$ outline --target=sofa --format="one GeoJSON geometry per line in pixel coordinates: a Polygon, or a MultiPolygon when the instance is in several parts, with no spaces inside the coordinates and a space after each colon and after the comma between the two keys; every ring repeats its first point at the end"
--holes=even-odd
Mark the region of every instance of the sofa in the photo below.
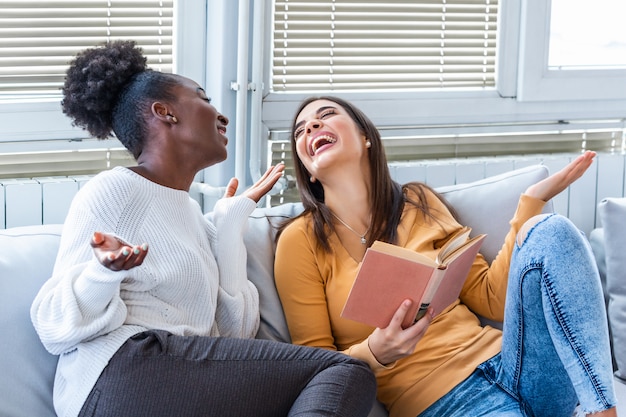
{"type": "MultiPolygon", "coordinates": [[[[44,349],[31,324],[29,312],[31,303],[40,287],[50,276],[58,248],[62,224],[18,227],[0,231],[0,335],[0,417],[46,417],[55,415],[52,402],[52,387],[57,358],[44,349]]],[[[488,233],[481,251],[489,261],[495,257],[509,228],[508,222],[514,213],[519,196],[529,185],[547,176],[549,172],[545,166],[537,165],[519,169],[471,183],[437,188],[459,212],[461,222],[472,227],[475,233],[488,233]]],[[[248,251],[248,274],[259,290],[261,310],[261,325],[257,337],[286,342],[290,340],[281,305],[275,289],[273,279],[274,239],[277,225],[283,220],[301,212],[302,208],[299,203],[289,203],[270,208],[257,208],[250,217],[245,239],[248,251]]],[[[371,413],[371,417],[385,417],[387,412],[378,402],[371,413]]],[[[626,324],[626,318],[622,315],[618,320],[622,327],[626,324]]],[[[551,211],[553,206],[549,203],[544,211],[551,211]]]]}

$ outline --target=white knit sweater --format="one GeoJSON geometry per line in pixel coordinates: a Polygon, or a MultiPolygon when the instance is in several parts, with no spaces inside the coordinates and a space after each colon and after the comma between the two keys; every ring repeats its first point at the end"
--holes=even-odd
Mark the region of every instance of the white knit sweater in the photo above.
{"type": "Polygon", "coordinates": [[[55,381],[54,402],[57,414],[62,417],[76,416],[109,359],[130,336],[147,329],[163,329],[179,335],[203,335],[253,338],[259,326],[258,292],[246,275],[246,250],[242,239],[248,216],[256,206],[253,200],[240,196],[219,200],[211,217],[203,216],[199,206],[186,192],[161,186],[146,179],[125,168],[118,167],[100,174],[88,182],[75,197],[66,220],[52,277],[43,286],[32,305],[31,318],[44,345],[51,353],[60,355],[55,381]],[[147,243],[150,249],[142,265],[127,271],[111,271],[97,262],[89,243],[94,231],[108,232],[133,245],[147,243]]]}

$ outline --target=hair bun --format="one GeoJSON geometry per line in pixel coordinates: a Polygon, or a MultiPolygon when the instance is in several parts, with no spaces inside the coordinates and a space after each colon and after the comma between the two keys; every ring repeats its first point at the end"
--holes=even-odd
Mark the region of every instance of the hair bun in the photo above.
{"type": "Polygon", "coordinates": [[[61,103],[63,112],[73,119],[73,125],[83,127],[96,138],[103,139],[112,136],[111,115],[113,109],[121,92],[134,76],[147,70],[146,60],[141,49],[137,47],[135,41],[112,41],[98,47],[86,49],[76,55],[67,72],[64,86],[62,90],[64,97],[61,103]]]}

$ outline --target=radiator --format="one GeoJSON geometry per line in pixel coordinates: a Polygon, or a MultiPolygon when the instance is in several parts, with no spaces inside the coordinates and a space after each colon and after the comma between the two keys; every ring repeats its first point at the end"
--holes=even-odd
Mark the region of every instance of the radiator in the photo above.
{"type": "Polygon", "coordinates": [[[90,176],[77,176],[75,177],[60,177],[0,179],[0,227],[7,228],[20,226],[63,223],[72,199],[81,186],[89,180],[90,176]]]}
{"type": "MultiPolygon", "coordinates": [[[[0,179],[0,228],[42,224],[63,223],[73,196],[90,177],[55,177],[24,179],[0,179]]],[[[546,165],[551,172],[556,172],[578,155],[572,154],[554,154],[511,157],[491,157],[398,162],[390,164],[392,175],[398,182],[422,181],[434,187],[470,182],[525,166],[539,164],[546,165]]],[[[556,211],[568,217],[586,234],[599,225],[596,209],[598,201],[606,197],[625,197],[625,176],[626,156],[619,154],[599,153],[591,169],[580,179],[567,190],[555,198],[553,202],[556,211]]],[[[198,191],[204,194],[205,190],[198,191]]]]}

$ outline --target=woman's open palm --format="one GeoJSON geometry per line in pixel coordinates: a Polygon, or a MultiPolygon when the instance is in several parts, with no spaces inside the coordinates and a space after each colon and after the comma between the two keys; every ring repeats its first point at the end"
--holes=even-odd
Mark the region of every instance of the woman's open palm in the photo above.
{"type": "Polygon", "coordinates": [[[562,169],[546,178],[528,187],[525,194],[542,200],[547,202],[560,193],[577,180],[585,173],[592,163],[596,153],[592,151],[587,151],[579,156],[562,169]]]}

